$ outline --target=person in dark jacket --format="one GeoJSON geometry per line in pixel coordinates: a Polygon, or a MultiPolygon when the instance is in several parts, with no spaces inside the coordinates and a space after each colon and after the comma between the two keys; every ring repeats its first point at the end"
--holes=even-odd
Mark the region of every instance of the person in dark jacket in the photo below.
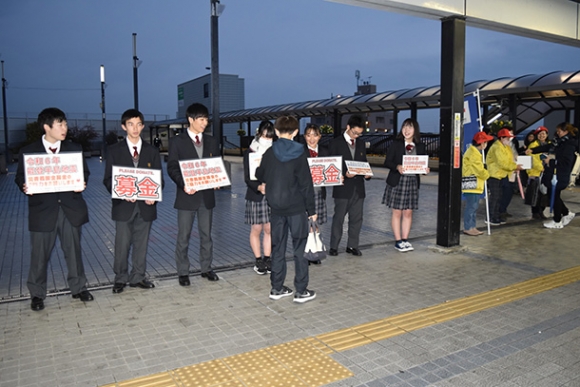
{"type": "MultiPolygon", "coordinates": [[[[564,122],[556,125],[556,137],[553,141],[553,151],[556,159],[545,159],[544,162],[547,163],[546,170],[551,172],[556,175],[557,182],[555,190],[553,190],[550,183],[544,180],[544,184],[549,187],[548,191],[555,196],[550,199],[554,202],[553,215],[553,219],[544,223],[544,227],[554,229],[560,229],[569,224],[576,214],[569,211],[561,198],[561,193],[568,185],[570,181],[570,175],[576,159],[575,153],[577,146],[577,139],[578,129],[569,123],[564,122]]],[[[531,149],[526,153],[542,153],[548,151],[551,146],[549,144],[531,149]]],[[[545,174],[546,180],[550,178],[549,172],[545,174]]]]}
{"type": "Polygon", "coordinates": [[[359,239],[363,221],[364,201],[366,196],[365,183],[371,176],[349,174],[345,160],[367,162],[365,142],[360,138],[365,132],[366,124],[364,117],[356,114],[349,118],[346,129],[343,134],[333,139],[329,146],[329,155],[334,156],[342,156],[342,162],[343,185],[333,187],[334,209],[334,214],[332,222],[329,255],[334,256],[338,255],[338,247],[342,238],[344,219],[348,213],[348,234],[346,252],[355,256],[363,256],[359,248],[359,239]]]}
{"type": "MultiPolygon", "coordinates": [[[[80,242],[82,225],[89,221],[87,205],[80,191],[71,191],[36,194],[28,194],[25,176],[24,154],[58,154],[62,152],[82,152],[82,146],[65,140],[68,131],[66,115],[63,111],[57,108],[46,108],[39,114],[37,122],[39,126],[45,133],[41,139],[21,149],[15,182],[23,193],[28,195],[28,224],[31,240],[31,258],[27,284],[31,298],[31,310],[36,311],[43,310],[47,289],[47,275],[48,263],[58,234],[68,270],[67,281],[73,298],[78,299],[84,302],[92,301],[93,297],[86,287],[87,282],[82,259],[80,242]]],[[[85,188],[90,173],[86,163],[83,158],[83,171],[85,188]]]]}
{"type": "Polygon", "coordinates": [[[249,238],[252,251],[255,257],[255,262],[254,271],[259,275],[264,275],[271,272],[271,230],[270,219],[271,211],[265,196],[261,191],[263,184],[251,178],[249,162],[250,154],[261,156],[271,147],[275,137],[274,126],[270,121],[265,120],[260,123],[257,133],[248,150],[245,152],[243,160],[244,172],[244,177],[247,188],[245,198],[245,217],[244,222],[251,226],[250,234],[249,238]]]}
{"type": "Polygon", "coordinates": [[[308,263],[304,256],[304,252],[308,234],[308,217],[315,221],[317,217],[315,210],[313,183],[304,146],[292,140],[298,133],[299,127],[298,122],[294,117],[284,116],[277,119],[274,126],[278,139],[265,153],[259,166],[256,171],[258,181],[265,184],[264,192],[271,209],[272,260],[271,275],[271,290],[269,298],[275,300],[292,295],[294,291],[284,285],[286,274],[286,265],[285,254],[289,229],[292,237],[295,268],[294,285],[296,289],[293,302],[302,303],[312,300],[316,297],[316,293],[312,290],[307,289],[309,280],[308,263]]]}
{"type": "MultiPolygon", "coordinates": [[[[146,278],[146,260],[150,230],[153,222],[157,217],[157,200],[137,200],[133,197],[125,199],[112,199],[111,215],[116,227],[114,261],[113,267],[115,274],[114,284],[112,292],[116,294],[123,292],[127,282],[133,287],[145,289],[155,288],[153,282],[146,278]],[[129,253],[132,249],[132,269],[130,275],[128,269],[129,253]]],[[[121,127],[127,133],[126,140],[109,146],[103,183],[110,194],[113,189],[113,181],[112,176],[113,166],[161,170],[161,165],[159,149],[141,140],[141,133],[144,128],[144,118],[142,113],[135,109],[128,109],[121,116],[121,127]]],[[[161,192],[161,186],[157,189],[161,192]]]]}
{"type": "Polygon", "coordinates": [[[403,156],[408,155],[426,155],[424,144],[421,141],[419,125],[416,120],[409,118],[403,122],[400,132],[387,151],[384,166],[390,169],[386,182],[386,186],[382,202],[392,209],[392,215],[391,224],[396,242],[395,247],[398,251],[405,252],[410,251],[414,249],[408,239],[412,223],[412,214],[414,210],[418,209],[418,201],[420,182],[420,178],[418,174],[403,174],[403,156]]]}

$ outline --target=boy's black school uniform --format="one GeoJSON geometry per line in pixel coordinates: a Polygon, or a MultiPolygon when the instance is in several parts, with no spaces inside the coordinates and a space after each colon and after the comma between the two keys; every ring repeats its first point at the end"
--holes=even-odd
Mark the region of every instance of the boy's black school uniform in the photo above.
{"type": "Polygon", "coordinates": [[[303,145],[281,137],[266,151],[256,172],[257,180],[266,184],[266,198],[271,208],[271,228],[272,250],[271,287],[275,290],[282,290],[286,274],[286,265],[285,254],[289,228],[292,237],[295,268],[294,286],[298,294],[304,293],[307,287],[309,279],[308,270],[308,263],[304,256],[304,251],[308,234],[308,221],[307,217],[315,214],[314,190],[306,153],[303,145]]]}
{"type": "MultiPolygon", "coordinates": [[[[87,205],[81,192],[59,192],[28,195],[28,226],[31,237],[31,258],[27,284],[31,298],[45,299],[47,291],[47,267],[58,234],[68,271],[67,282],[72,295],[76,295],[87,290],[86,286],[87,280],[85,274],[80,243],[82,225],[89,221],[87,205]]],[[[25,183],[24,162],[23,155],[32,153],[47,154],[44,144],[41,139],[21,149],[15,182],[22,192],[25,183]]],[[[82,152],[82,146],[68,141],[61,141],[58,153],[65,152],[82,152]]],[[[84,182],[87,183],[90,172],[85,160],[83,159],[84,182]]]]}
{"type": "MultiPolygon", "coordinates": [[[[157,203],[148,206],[143,200],[132,202],[120,199],[112,199],[112,206],[111,215],[116,224],[114,261],[115,283],[129,284],[134,285],[145,279],[146,267],[146,259],[149,235],[152,223],[157,217],[157,203]],[[132,244],[132,269],[129,276],[128,269],[128,257],[132,244]]],[[[161,163],[158,149],[149,144],[142,141],[141,147],[136,166],[133,157],[133,155],[129,149],[128,141],[125,140],[109,146],[107,160],[103,182],[108,191],[112,192],[112,166],[131,167],[161,170],[161,163]]]]}

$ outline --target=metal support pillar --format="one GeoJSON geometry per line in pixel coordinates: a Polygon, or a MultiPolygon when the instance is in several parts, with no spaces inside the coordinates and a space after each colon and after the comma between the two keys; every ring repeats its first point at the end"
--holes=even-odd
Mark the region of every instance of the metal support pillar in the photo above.
{"type": "Polygon", "coordinates": [[[461,216],[461,148],[463,131],[464,87],[465,53],[465,19],[457,17],[442,18],[441,63],[440,139],[439,179],[438,184],[437,233],[437,245],[445,247],[451,247],[459,244],[459,235],[461,216]]]}
{"type": "Polygon", "coordinates": [[[399,111],[400,110],[397,109],[393,110],[393,136],[396,137],[398,133],[399,128],[398,127],[398,119],[399,111]]]}
{"type": "Polygon", "coordinates": [[[343,134],[342,133],[341,120],[342,117],[340,113],[335,109],[333,112],[333,127],[334,131],[333,133],[334,137],[338,137],[343,134]]]}
{"type": "Polygon", "coordinates": [[[7,108],[6,99],[6,89],[7,81],[4,76],[4,62],[2,59],[1,64],[1,70],[2,92],[2,98],[3,120],[4,129],[5,151],[5,155],[6,169],[10,163],[9,135],[8,128],[7,108]]]}
{"type": "Polygon", "coordinates": [[[220,152],[223,156],[223,134],[221,129],[220,116],[219,83],[219,48],[218,44],[219,40],[218,33],[218,20],[219,14],[218,7],[221,1],[217,0],[211,0],[211,79],[212,131],[213,136],[219,141],[220,152]]]}
{"type": "Polygon", "coordinates": [[[411,105],[410,113],[412,120],[413,118],[416,122],[417,120],[417,104],[416,102],[412,102],[411,105]]]}
{"type": "Polygon", "coordinates": [[[514,134],[518,133],[517,128],[517,105],[518,107],[517,96],[514,94],[510,94],[509,97],[509,111],[510,119],[512,122],[512,129],[514,134]]]}

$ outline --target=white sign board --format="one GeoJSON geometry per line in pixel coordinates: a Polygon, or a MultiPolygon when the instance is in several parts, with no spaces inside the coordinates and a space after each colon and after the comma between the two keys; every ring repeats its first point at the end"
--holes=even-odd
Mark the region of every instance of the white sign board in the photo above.
{"type": "Polygon", "coordinates": [[[403,174],[427,174],[429,166],[429,155],[404,155],[403,158],[402,169],[403,167],[403,174]]]}
{"type": "Polygon", "coordinates": [[[324,157],[308,158],[308,161],[313,182],[314,187],[320,187],[341,185],[342,167],[342,156],[338,156],[334,157],[324,157]]]}
{"type": "Polygon", "coordinates": [[[347,172],[351,174],[358,175],[373,175],[373,173],[369,163],[367,162],[355,161],[349,160],[345,160],[345,161],[347,168],[347,172]]]}
{"type": "Polygon", "coordinates": [[[128,199],[143,200],[162,201],[162,183],[161,170],[153,169],[113,166],[112,171],[112,199],[128,199]]]}
{"type": "Polygon", "coordinates": [[[27,194],[35,194],[74,191],[82,191],[85,187],[83,163],[83,157],[82,152],[63,152],[56,154],[48,154],[44,153],[34,154],[23,154],[24,162],[25,182],[27,189],[27,194]]]}
{"type": "Polygon", "coordinates": [[[221,157],[217,157],[213,158],[197,159],[187,160],[183,160],[179,162],[186,189],[194,189],[198,191],[208,189],[231,185],[229,177],[226,172],[223,161],[221,157]]]}

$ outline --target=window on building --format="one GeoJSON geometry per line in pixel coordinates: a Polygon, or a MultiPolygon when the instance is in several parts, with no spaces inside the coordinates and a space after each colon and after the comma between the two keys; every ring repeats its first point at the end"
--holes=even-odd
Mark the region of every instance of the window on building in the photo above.
{"type": "Polygon", "coordinates": [[[385,117],[379,116],[377,116],[376,119],[376,123],[379,124],[384,124],[385,122],[385,117]]]}
{"type": "Polygon", "coordinates": [[[205,98],[209,98],[209,84],[207,83],[205,83],[203,87],[204,97],[205,98]]]}

